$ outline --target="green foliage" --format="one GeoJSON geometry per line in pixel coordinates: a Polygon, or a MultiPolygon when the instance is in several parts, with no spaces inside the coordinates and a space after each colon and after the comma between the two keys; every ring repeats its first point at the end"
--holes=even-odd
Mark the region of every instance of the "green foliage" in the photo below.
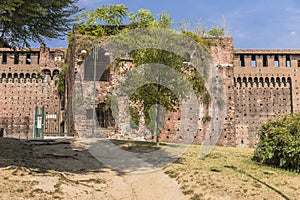
{"type": "Polygon", "coordinates": [[[79,20],[80,24],[89,25],[96,25],[100,24],[105,25],[112,25],[119,26],[123,24],[123,18],[127,16],[127,12],[128,8],[121,4],[117,4],[119,5],[102,6],[97,8],[97,9],[86,12],[81,12],[79,16],[77,16],[77,20],[79,20]]]}
{"type": "MultiPolygon", "coordinates": [[[[203,76],[190,65],[185,68],[182,63],[187,59],[180,57],[186,52],[171,53],[165,50],[152,48],[131,48],[136,50],[129,53],[133,60],[133,64],[138,67],[142,65],[152,64],[151,68],[138,71],[126,80],[135,80],[122,83],[124,89],[129,91],[121,91],[130,94],[130,101],[136,105],[140,105],[140,107],[134,107],[130,108],[130,112],[132,120],[132,126],[137,125],[140,117],[138,110],[142,111],[145,117],[146,124],[152,132],[156,132],[161,125],[163,120],[158,118],[163,117],[158,105],[162,105],[166,111],[174,111],[174,107],[179,105],[182,100],[188,97],[187,81],[199,98],[201,96],[203,102],[208,105],[210,101],[210,96],[205,86],[203,76]],[[162,86],[164,84],[143,84],[143,86],[137,89],[134,87],[146,80],[156,80],[161,78],[169,81],[174,88],[169,88],[162,86]],[[173,69],[180,75],[170,74],[170,70],[163,71],[164,69],[158,65],[163,65],[173,69]],[[131,95],[130,91],[136,91],[131,95]],[[177,91],[176,95],[171,91],[177,91]]],[[[117,50],[127,48],[133,43],[139,46],[132,38],[135,38],[131,32],[129,36],[125,35],[131,29],[147,27],[149,32],[153,31],[158,37],[148,37],[147,34],[143,35],[143,42],[151,44],[155,42],[165,44],[170,39],[170,45],[188,45],[186,41],[181,41],[182,35],[176,34],[171,28],[173,21],[169,14],[163,11],[157,20],[148,9],[141,9],[134,13],[127,13],[128,8],[122,5],[117,5],[115,7],[111,7],[103,6],[89,13],[84,13],[80,16],[83,20],[79,27],[79,33],[96,36],[112,36],[114,43],[117,47],[112,48],[117,50]],[[125,17],[129,17],[129,24],[120,28],[121,22],[125,17]],[[169,33],[155,32],[155,28],[166,28],[169,33]],[[109,25],[113,25],[109,28],[116,30],[116,32],[109,32],[105,29],[109,25]],[[104,17],[114,15],[116,7],[117,8],[116,18],[110,17],[108,20],[104,17]],[[160,33],[165,38],[161,41],[154,41],[158,39],[160,33]],[[119,37],[114,33],[121,32],[122,37],[119,37]]],[[[196,34],[187,31],[183,34],[190,36],[191,47],[196,46],[194,40],[201,46],[210,44],[196,34]]],[[[116,51],[113,55],[119,55],[116,51]]],[[[203,64],[207,61],[203,58],[203,64]]],[[[125,75],[131,76],[129,72],[125,75]]]]}
{"type": "Polygon", "coordinates": [[[169,14],[164,11],[160,14],[158,20],[154,17],[150,10],[142,8],[135,13],[132,12],[128,13],[128,7],[121,4],[117,4],[119,5],[102,6],[94,10],[89,11],[80,13],[76,18],[79,23],[78,28],[78,32],[83,35],[98,36],[109,36],[114,35],[118,33],[125,28],[130,29],[138,28],[151,27],[171,28],[173,21],[169,14]],[[122,21],[126,18],[130,19],[129,20],[129,24],[125,26],[122,21]]]}
{"type": "Polygon", "coordinates": [[[205,116],[204,116],[202,120],[203,122],[204,123],[209,122],[211,120],[211,116],[207,115],[205,116]]]}
{"type": "Polygon", "coordinates": [[[57,90],[59,95],[62,95],[65,91],[65,73],[67,72],[68,66],[66,63],[62,63],[61,67],[62,69],[59,74],[58,77],[58,78],[59,79],[55,80],[55,84],[57,85],[57,90]]]}
{"type": "Polygon", "coordinates": [[[145,116],[146,124],[148,125],[151,121],[150,115],[149,111],[153,105],[158,104],[162,105],[166,110],[171,111],[175,111],[174,107],[178,105],[179,104],[179,100],[177,96],[169,89],[163,86],[155,84],[146,84],[136,90],[131,97],[130,100],[134,102],[142,102],[143,108],[143,112],[145,116]]]}
{"type": "MultiPolygon", "coordinates": [[[[194,34],[199,37],[201,38],[204,37],[223,37],[226,35],[225,22],[224,17],[223,19],[223,25],[221,26],[213,26],[209,28],[202,23],[200,19],[196,24],[194,24],[192,25],[189,20],[183,20],[180,24],[179,22],[179,27],[182,32],[184,32],[184,34],[194,34]]],[[[192,37],[195,37],[193,36],[189,35],[192,37]]]]}
{"type": "Polygon", "coordinates": [[[294,170],[300,173],[300,114],[294,116],[288,115],[282,116],[273,121],[270,121],[262,125],[259,133],[260,141],[256,150],[255,151],[253,159],[261,163],[280,167],[286,169],[290,170],[294,170]]]}
{"type": "Polygon", "coordinates": [[[141,8],[143,9],[138,10],[137,13],[129,13],[129,15],[128,15],[131,22],[132,27],[136,28],[139,27],[147,27],[151,25],[154,25],[156,20],[150,11],[150,10],[141,8]]]}
{"type": "Polygon", "coordinates": [[[225,36],[225,29],[222,27],[218,26],[214,27],[214,25],[205,35],[205,36],[210,37],[221,37],[225,36]]]}
{"type": "Polygon", "coordinates": [[[127,17],[127,12],[128,8],[121,4],[117,4],[119,5],[102,6],[94,10],[89,11],[80,13],[80,15],[76,17],[79,23],[78,29],[79,33],[84,35],[99,36],[107,36],[117,34],[121,30],[120,28],[123,23],[123,19],[127,17]]]}
{"type": "Polygon", "coordinates": [[[39,42],[43,42],[45,38],[58,38],[65,35],[65,34],[69,29],[73,20],[69,17],[77,12],[79,8],[75,5],[79,0],[66,0],[54,1],[34,0],[36,1],[28,0],[2,0],[0,3],[0,47],[29,47],[29,41],[39,42]]]}
{"type": "Polygon", "coordinates": [[[138,129],[140,118],[139,111],[138,107],[134,106],[130,106],[129,109],[130,117],[131,115],[130,127],[134,129],[138,129]]]}

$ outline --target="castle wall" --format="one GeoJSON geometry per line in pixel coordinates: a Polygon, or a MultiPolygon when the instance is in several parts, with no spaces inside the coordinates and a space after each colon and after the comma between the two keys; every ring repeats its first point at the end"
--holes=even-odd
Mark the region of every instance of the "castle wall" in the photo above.
{"type": "Polygon", "coordinates": [[[296,50],[236,50],[234,58],[234,95],[236,115],[235,117],[236,127],[236,144],[239,146],[255,147],[258,142],[258,133],[261,123],[265,122],[281,114],[299,112],[299,93],[297,76],[299,77],[298,63],[300,64],[300,51],[296,50]]]}
{"type": "MultiPolygon", "coordinates": [[[[204,137],[209,133],[208,137],[218,137],[218,145],[227,146],[256,147],[258,140],[258,133],[261,123],[265,122],[281,114],[290,113],[295,113],[300,111],[299,88],[298,77],[300,77],[300,50],[234,50],[232,38],[228,37],[221,38],[206,38],[211,40],[210,52],[212,60],[211,67],[218,68],[218,76],[222,77],[225,96],[224,101],[225,116],[213,116],[224,122],[223,130],[219,131],[213,131],[208,133],[203,120],[207,111],[202,103],[195,109],[193,102],[186,101],[174,111],[167,114],[165,123],[160,136],[161,141],[174,142],[180,142],[192,132],[196,132],[194,143],[202,143],[204,137]],[[197,123],[197,127],[190,127],[191,125],[197,123]],[[187,116],[183,118],[185,111],[187,116]],[[188,119],[188,115],[193,116],[188,119]],[[197,113],[199,117],[195,117],[197,113]]],[[[104,103],[105,99],[111,94],[114,85],[122,75],[131,67],[131,61],[125,59],[120,64],[120,69],[118,72],[110,71],[110,79],[105,81],[100,81],[96,83],[97,88],[101,88],[98,92],[95,101],[97,105],[104,103]],[[124,66],[129,66],[125,70],[124,66]]],[[[110,128],[105,128],[108,137],[130,137],[125,133],[120,133],[123,131],[119,128],[130,121],[122,111],[115,126],[110,128]]],[[[74,65],[81,77],[80,80],[84,80],[84,67],[74,60],[74,65]]],[[[138,131],[134,137],[146,137],[142,129],[138,131]]],[[[85,87],[87,92],[92,93],[93,89],[89,82],[85,87]]],[[[84,112],[80,116],[85,119],[88,113],[84,112]]],[[[84,130],[84,126],[87,122],[81,121],[82,125],[81,129],[84,130]]],[[[119,106],[125,109],[125,101],[119,106]]],[[[80,57],[80,55],[75,55],[75,59],[80,57]]],[[[89,102],[90,108],[94,102],[89,102]]],[[[74,52],[80,52],[76,48],[74,52]]],[[[143,122],[139,124],[144,126],[143,122]]],[[[91,118],[89,122],[91,125],[91,118]]]]}
{"type": "MultiPolygon", "coordinates": [[[[38,106],[45,106],[46,117],[51,114],[56,114],[57,118],[55,119],[47,119],[45,123],[52,124],[51,131],[59,132],[61,119],[60,102],[56,87],[55,82],[61,69],[61,64],[64,60],[64,49],[52,49],[48,48],[43,45],[41,48],[23,49],[17,49],[16,51],[6,48],[0,48],[0,128],[4,129],[4,136],[8,137],[23,138],[32,138],[33,134],[33,122],[35,107],[38,106]]],[[[46,126],[44,131],[49,131],[50,126],[46,126]]]]}

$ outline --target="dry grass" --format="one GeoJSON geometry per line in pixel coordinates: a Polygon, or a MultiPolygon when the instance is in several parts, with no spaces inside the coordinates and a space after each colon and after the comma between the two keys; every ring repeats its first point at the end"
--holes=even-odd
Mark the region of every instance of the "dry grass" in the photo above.
{"type": "Polygon", "coordinates": [[[162,147],[166,145],[167,144],[161,143],[157,146],[156,142],[141,141],[127,140],[121,140],[111,139],[110,141],[115,145],[126,151],[128,151],[136,153],[147,153],[161,149],[162,147]]]}
{"type": "Polygon", "coordinates": [[[203,159],[199,159],[200,146],[191,146],[178,162],[171,165],[165,168],[165,173],[176,180],[180,185],[182,192],[188,197],[193,200],[200,199],[300,199],[300,175],[296,173],[286,171],[266,166],[260,165],[253,161],[251,159],[253,155],[254,149],[223,147],[216,147],[208,156],[203,159]]]}

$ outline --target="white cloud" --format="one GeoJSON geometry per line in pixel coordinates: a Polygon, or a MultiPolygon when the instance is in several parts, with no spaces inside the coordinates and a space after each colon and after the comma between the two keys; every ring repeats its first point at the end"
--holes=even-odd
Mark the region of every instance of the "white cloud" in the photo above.
{"type": "Polygon", "coordinates": [[[291,33],[290,31],[290,36],[296,36],[298,34],[294,31],[292,31],[291,33]]]}

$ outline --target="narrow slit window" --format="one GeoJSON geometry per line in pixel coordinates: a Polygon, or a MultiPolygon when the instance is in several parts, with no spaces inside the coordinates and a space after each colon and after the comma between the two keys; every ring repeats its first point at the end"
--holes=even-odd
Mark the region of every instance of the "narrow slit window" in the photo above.
{"type": "Polygon", "coordinates": [[[7,64],[7,53],[2,53],[2,64],[7,64]]]}
{"type": "Polygon", "coordinates": [[[268,66],[268,62],[267,55],[263,55],[263,66],[266,67],[268,66]]]}
{"type": "Polygon", "coordinates": [[[16,53],[14,55],[14,64],[19,64],[19,55],[20,54],[16,53]]]}
{"type": "Polygon", "coordinates": [[[240,66],[243,67],[245,66],[245,60],[244,55],[240,55],[240,66]]]}
{"type": "Polygon", "coordinates": [[[297,66],[300,67],[300,60],[297,60],[297,66]]]}
{"type": "Polygon", "coordinates": [[[275,55],[274,58],[274,65],[275,67],[279,67],[279,59],[278,55],[275,55]]]}
{"type": "Polygon", "coordinates": [[[251,65],[252,67],[256,67],[256,56],[255,55],[251,55],[251,65]]]}
{"type": "Polygon", "coordinates": [[[37,65],[38,64],[40,64],[40,53],[38,53],[37,65]]]}
{"type": "Polygon", "coordinates": [[[31,55],[32,54],[28,53],[26,55],[26,64],[31,64],[31,55]]]}
{"type": "Polygon", "coordinates": [[[286,55],[286,67],[291,67],[290,55],[289,57],[289,55],[286,55]]]}

